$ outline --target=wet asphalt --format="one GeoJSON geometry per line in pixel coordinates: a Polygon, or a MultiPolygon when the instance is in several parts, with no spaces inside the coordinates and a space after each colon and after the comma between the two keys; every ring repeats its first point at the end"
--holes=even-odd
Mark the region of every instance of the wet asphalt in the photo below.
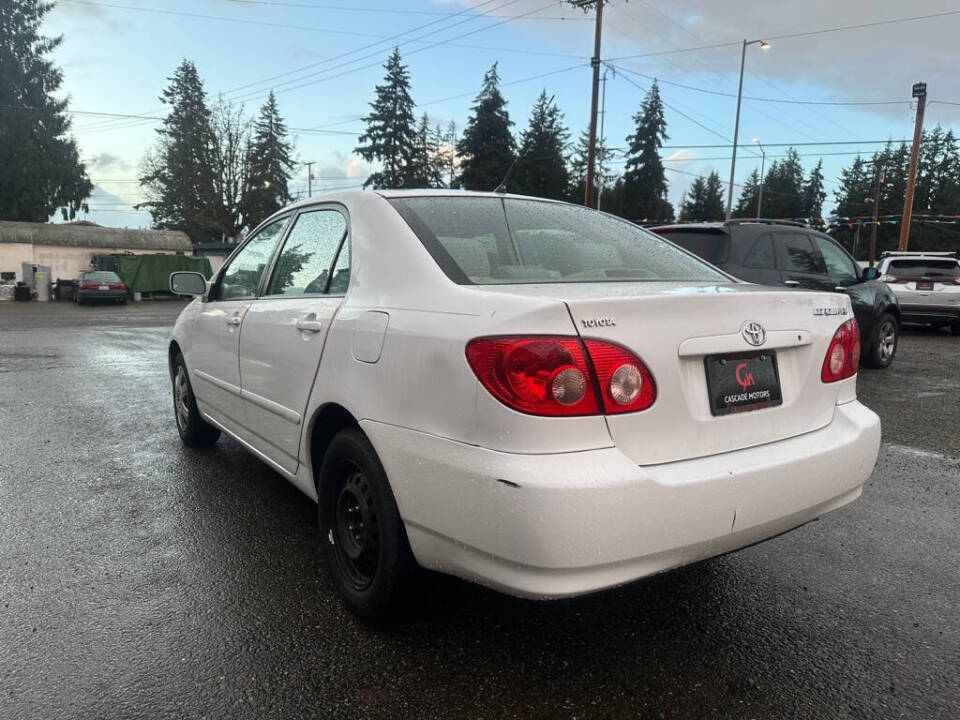
{"type": "Polygon", "coordinates": [[[759,546],[600,594],[556,602],[519,601],[452,578],[424,576],[415,608],[402,621],[378,630],[357,622],[341,608],[318,557],[313,504],[227,438],[209,452],[183,449],[174,430],[164,344],[181,303],[157,302],[117,307],[0,303],[0,718],[541,718],[960,718],[960,337],[929,330],[908,331],[891,370],[860,373],[860,398],[883,418],[884,444],[877,467],[861,500],[808,526],[759,546]]]}

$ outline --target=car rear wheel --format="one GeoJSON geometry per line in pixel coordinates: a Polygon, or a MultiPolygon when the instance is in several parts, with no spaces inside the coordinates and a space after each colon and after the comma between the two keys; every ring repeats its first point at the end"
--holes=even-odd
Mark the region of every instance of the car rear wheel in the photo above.
{"type": "Polygon", "coordinates": [[[865,359],[867,365],[874,368],[883,369],[889,367],[893,360],[898,346],[900,330],[899,325],[894,317],[888,313],[884,313],[874,327],[865,359]]]}
{"type": "Polygon", "coordinates": [[[208,447],[214,444],[220,436],[220,430],[207,423],[199,413],[182,354],[177,353],[174,363],[173,386],[173,394],[175,417],[178,433],[183,443],[189,447],[208,447]]]}
{"type": "Polygon", "coordinates": [[[381,621],[395,614],[401,605],[416,565],[411,553],[402,520],[383,468],[368,438],[358,428],[340,431],[332,440],[323,458],[319,479],[318,515],[321,540],[328,570],[346,608],[360,619],[371,622],[381,621]]]}

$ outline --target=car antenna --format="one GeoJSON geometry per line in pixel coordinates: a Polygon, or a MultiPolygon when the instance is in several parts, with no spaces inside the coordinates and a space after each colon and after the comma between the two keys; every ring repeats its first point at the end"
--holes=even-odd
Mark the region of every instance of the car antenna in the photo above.
{"type": "Polygon", "coordinates": [[[519,154],[511,164],[500,183],[496,187],[493,192],[502,194],[507,192],[507,186],[506,184],[520,158],[519,154]]]}

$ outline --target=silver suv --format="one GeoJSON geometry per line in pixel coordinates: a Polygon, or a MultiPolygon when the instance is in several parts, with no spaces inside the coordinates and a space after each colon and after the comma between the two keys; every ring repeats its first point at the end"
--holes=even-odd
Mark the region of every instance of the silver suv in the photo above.
{"type": "Polygon", "coordinates": [[[886,282],[899,298],[903,322],[931,324],[935,327],[951,327],[953,334],[960,334],[960,264],[954,252],[884,252],[879,267],[882,280],[886,282]]]}

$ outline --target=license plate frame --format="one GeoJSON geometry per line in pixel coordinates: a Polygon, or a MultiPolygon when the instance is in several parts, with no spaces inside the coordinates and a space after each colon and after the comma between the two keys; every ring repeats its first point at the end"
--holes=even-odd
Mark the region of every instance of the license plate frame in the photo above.
{"type": "Polygon", "coordinates": [[[921,291],[934,291],[934,280],[916,280],[916,290],[921,291]]]}
{"type": "Polygon", "coordinates": [[[776,351],[753,351],[747,352],[708,355],[704,359],[708,398],[712,416],[723,416],[753,411],[782,405],[782,393],[776,351]]]}
{"type": "Polygon", "coordinates": [[[107,285],[100,285],[99,284],[98,289],[102,291],[107,290],[109,290],[109,286],[107,285]]]}

